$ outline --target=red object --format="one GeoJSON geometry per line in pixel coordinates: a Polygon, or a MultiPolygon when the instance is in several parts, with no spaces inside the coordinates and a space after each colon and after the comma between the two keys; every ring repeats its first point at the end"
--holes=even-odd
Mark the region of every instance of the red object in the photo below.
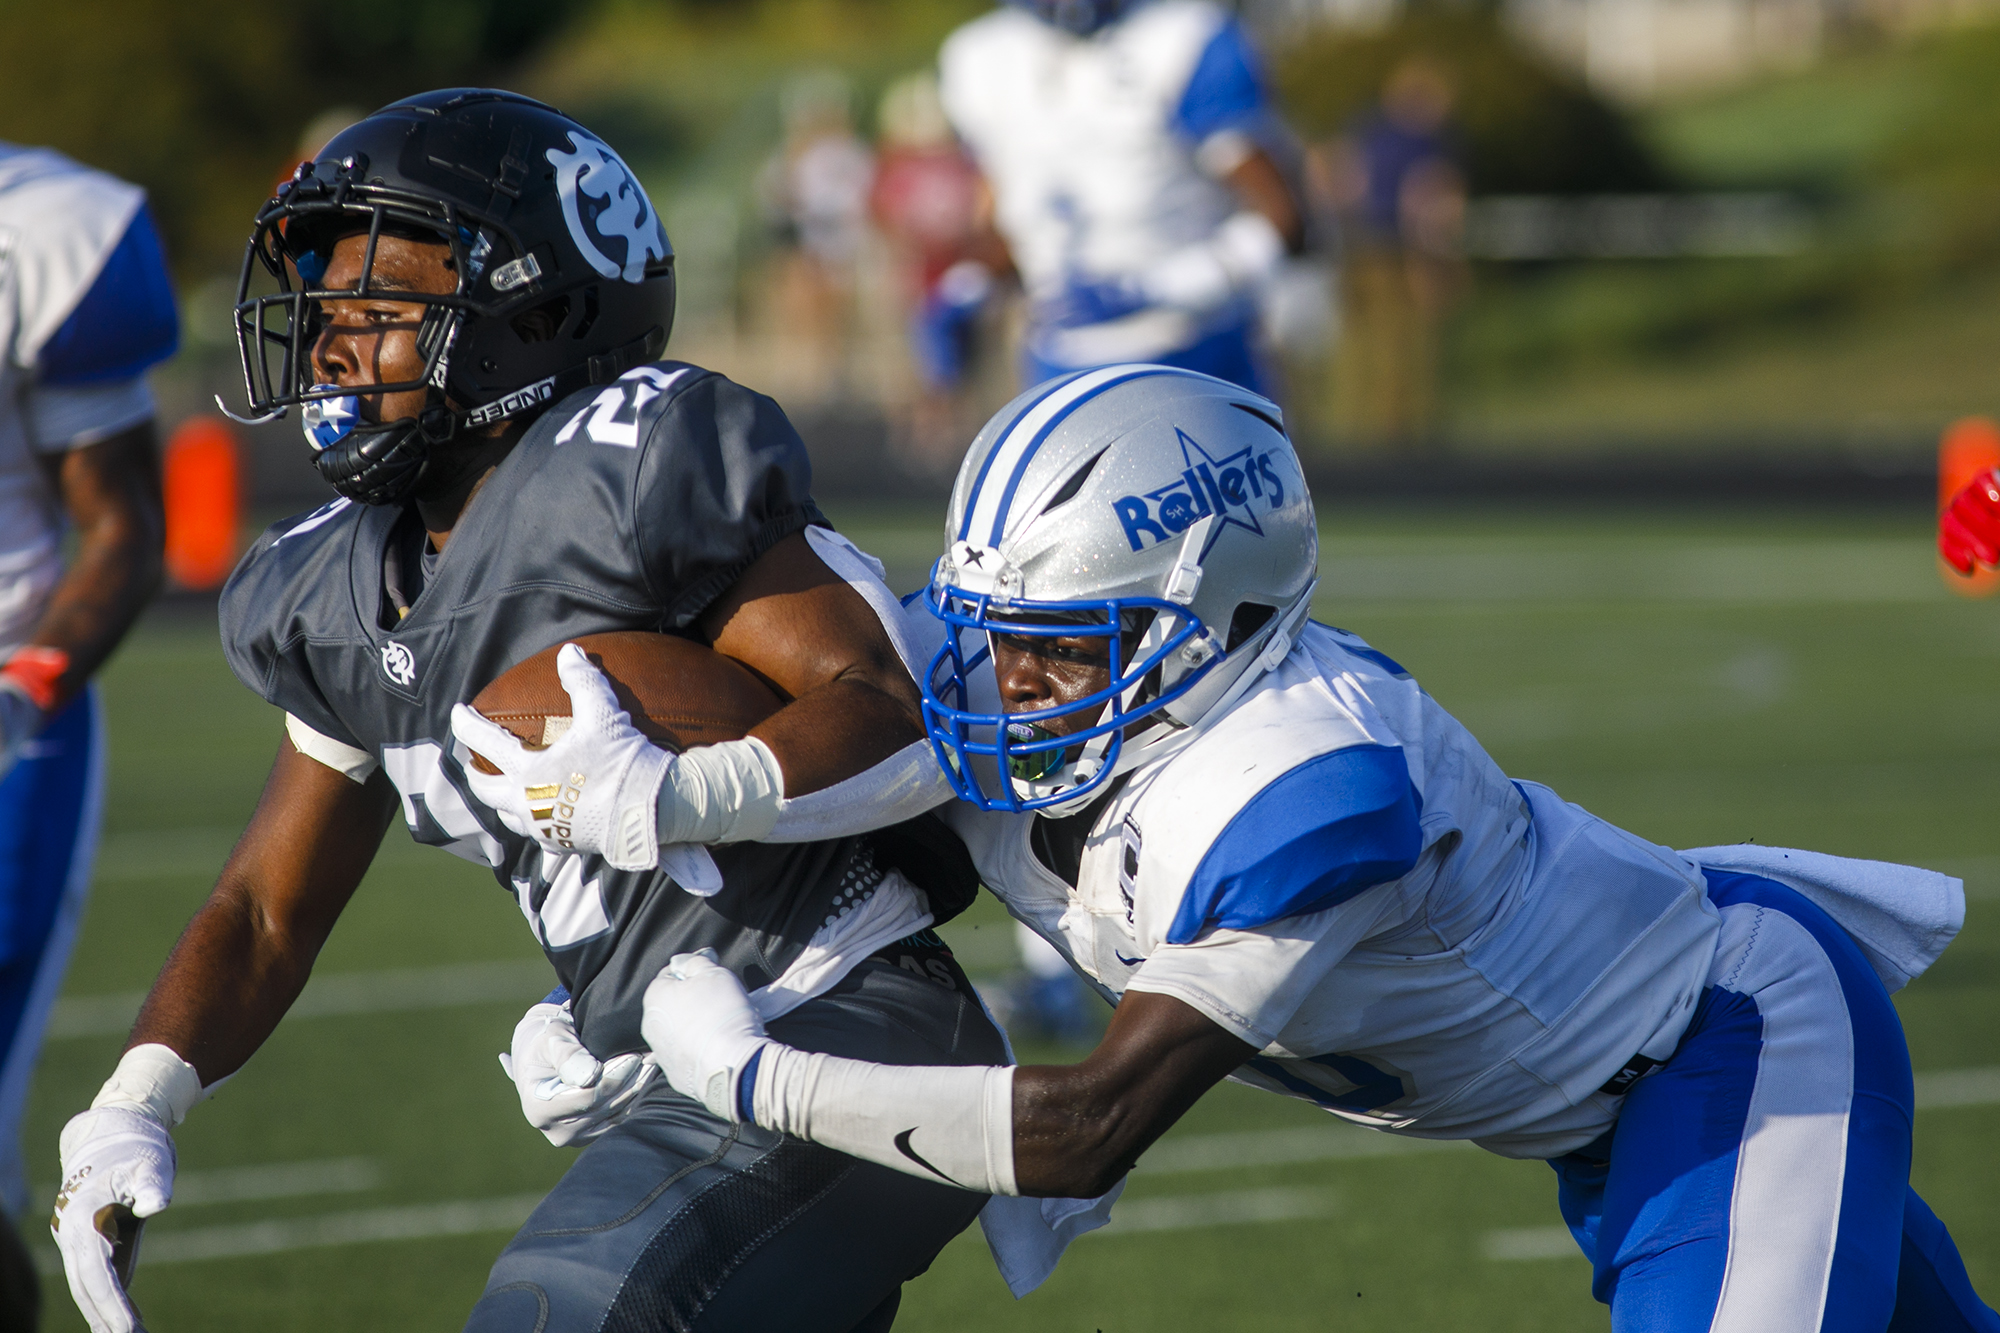
{"type": "Polygon", "coordinates": [[[955,147],[885,149],[879,158],[869,203],[877,222],[913,262],[915,292],[927,291],[942,273],[964,255],[979,230],[980,174],[970,158],[955,147]]]}
{"type": "Polygon", "coordinates": [[[1961,489],[1939,517],[1938,545],[1941,556],[1961,575],[1972,575],[1976,563],[1990,567],[2000,563],[2000,476],[1988,470],[1961,489]]]}
{"type": "Polygon", "coordinates": [[[69,668],[71,657],[65,650],[44,645],[31,644],[19,648],[0,669],[0,675],[16,683],[33,703],[45,713],[51,712],[57,697],[59,681],[69,668]]]}
{"type": "Polygon", "coordinates": [[[166,520],[166,562],[169,575],[183,589],[216,588],[227,578],[240,551],[241,489],[239,449],[234,431],[223,418],[200,415],[183,422],[166,444],[163,479],[166,520]]]}

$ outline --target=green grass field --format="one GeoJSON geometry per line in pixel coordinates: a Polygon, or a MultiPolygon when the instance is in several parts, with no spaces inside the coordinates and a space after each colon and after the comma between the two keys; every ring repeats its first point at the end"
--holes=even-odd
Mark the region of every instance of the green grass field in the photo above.
{"type": "MultiPolygon", "coordinates": [[[[1915,1181],[1956,1233],[1975,1282],[2000,1296],[2000,1159],[1983,1135],[2000,1128],[2000,925],[2000,605],[1960,601],[1938,586],[1922,514],[1575,514],[1472,510],[1327,511],[1319,613],[1397,657],[1483,739],[1499,762],[1654,840],[1678,846],[1748,840],[1920,863],[1966,875],[1973,900],[1966,932],[1936,969],[1899,997],[1919,1073],[1990,1071],[1926,1086],[1954,1106],[1920,1112],[1915,1181]]],[[[569,1160],[524,1125],[494,1057],[541,983],[518,911],[487,876],[391,832],[374,871],[322,957],[310,1014],[290,1018],[267,1048],[181,1130],[182,1200],[151,1228],[135,1294],[155,1331],[456,1329],[509,1229],[569,1160]]],[[[1042,1291],[1012,1302],[974,1234],[959,1238],[906,1294],[900,1328],[970,1330],[1303,1329],[1605,1329],[1582,1259],[1562,1249],[1549,1170],[1461,1149],[1397,1152],[1302,1105],[1227,1086],[1210,1095],[1140,1167],[1113,1232],[1083,1239],[1042,1291]]],[[[130,993],[145,987],[249,813],[280,732],[278,715],[232,682],[204,617],[167,607],[148,620],[103,678],[114,760],[96,895],[32,1100],[27,1134],[36,1184],[54,1183],[56,1132],[111,1070],[130,993]]],[[[934,536],[928,519],[835,508],[857,540],[882,553],[905,588],[921,577],[934,536]]],[[[977,973],[1005,967],[1011,952],[1003,914],[987,899],[947,932],[977,973]]],[[[53,1277],[47,1329],[84,1327],[53,1277]]]]}

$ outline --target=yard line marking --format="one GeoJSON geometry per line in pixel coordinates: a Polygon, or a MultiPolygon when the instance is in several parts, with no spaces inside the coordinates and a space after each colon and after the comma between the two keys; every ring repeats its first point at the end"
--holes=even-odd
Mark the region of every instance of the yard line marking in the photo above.
{"type": "Polygon", "coordinates": [[[1120,1235],[1331,1216],[1339,1206],[1339,1194],[1323,1189],[1273,1188],[1118,1201],[1108,1226],[1089,1234],[1120,1235]]]}
{"type": "Polygon", "coordinates": [[[1317,1161],[1357,1159],[1472,1148],[1468,1141],[1418,1139],[1359,1128],[1329,1126],[1320,1127],[1191,1135],[1163,1140],[1148,1150],[1134,1169],[1134,1174],[1162,1174],[1317,1161]]]}
{"type": "MultiPolygon", "coordinates": [[[[315,976],[289,1011],[288,1019],[416,1011],[500,1002],[517,1003],[524,1009],[548,991],[556,977],[546,961],[511,960],[315,976]]],[[[57,1001],[47,1031],[48,1040],[125,1034],[136,1017],[145,992],[73,997],[57,1001]]]]}
{"type": "Polygon", "coordinates": [[[1504,1229],[1487,1232],[1481,1239],[1480,1249],[1484,1258],[1496,1261],[1529,1261],[1571,1257],[1583,1260],[1583,1254],[1569,1230],[1561,1226],[1504,1229]]]}
{"type": "Polygon", "coordinates": [[[1427,548],[1321,546],[1321,576],[1327,588],[1339,588],[1342,601],[1564,602],[1639,601],[1721,604],[1936,603],[1951,597],[1934,576],[1926,542],[1914,538],[1757,544],[1648,544],[1612,551],[1595,548],[1521,550],[1479,542],[1434,543],[1427,548]]]}
{"type": "Polygon", "coordinates": [[[1915,1076],[1915,1105],[1918,1110],[1951,1108],[2000,1104],[2000,1066],[1920,1073],[1915,1076]]]}
{"type": "MultiPolygon", "coordinates": [[[[179,1207],[331,1194],[363,1192],[380,1187],[385,1175],[380,1163],[368,1157],[346,1157],[178,1172],[174,1185],[172,1203],[179,1207]]],[[[35,1190],[35,1212],[51,1210],[59,1186],[51,1182],[35,1190]]]]}
{"type": "MultiPolygon", "coordinates": [[[[371,1209],[246,1224],[148,1232],[142,1246],[142,1263],[147,1266],[275,1254],[304,1249],[386,1241],[407,1241],[516,1230],[545,1196],[541,1192],[488,1199],[371,1209]]],[[[58,1251],[37,1246],[37,1266],[44,1274],[62,1272],[58,1251]]]]}

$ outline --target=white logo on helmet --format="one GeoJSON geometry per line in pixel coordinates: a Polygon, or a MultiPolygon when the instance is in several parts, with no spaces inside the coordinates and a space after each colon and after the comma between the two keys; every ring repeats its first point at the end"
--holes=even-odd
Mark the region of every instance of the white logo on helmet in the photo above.
{"type": "Polygon", "coordinates": [[[390,679],[399,685],[407,687],[413,683],[416,672],[414,657],[406,646],[398,642],[391,642],[383,647],[381,657],[383,670],[390,679]]]}
{"type": "Polygon", "coordinates": [[[648,198],[628,167],[608,145],[584,132],[569,131],[573,153],[550,147],[545,156],[557,169],[557,189],[570,235],[587,262],[603,277],[642,282],[648,258],[665,259],[669,254],[662,230],[648,198]],[[607,256],[600,245],[622,240],[624,249],[622,264],[607,256]]]}

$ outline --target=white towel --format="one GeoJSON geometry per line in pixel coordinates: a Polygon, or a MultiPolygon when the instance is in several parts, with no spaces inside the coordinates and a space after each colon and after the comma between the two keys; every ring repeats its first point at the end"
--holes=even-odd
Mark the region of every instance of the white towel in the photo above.
{"type": "Polygon", "coordinates": [[[1704,867],[1759,875],[1793,888],[1829,914],[1858,944],[1889,992],[1898,991],[1933,963],[1964,925],[1965,903],[1962,881],[1934,871],[1904,865],[1840,857],[1811,851],[1740,844],[1684,850],[1678,854],[1704,867]]]}
{"type": "Polygon", "coordinates": [[[1108,1193],[1093,1199],[1037,1198],[994,1195],[979,1215],[980,1224],[1001,1275],[1017,1300],[1037,1288],[1054,1270],[1067,1246],[1077,1237],[1106,1225],[1126,1182],[1122,1177],[1108,1193]]]}

